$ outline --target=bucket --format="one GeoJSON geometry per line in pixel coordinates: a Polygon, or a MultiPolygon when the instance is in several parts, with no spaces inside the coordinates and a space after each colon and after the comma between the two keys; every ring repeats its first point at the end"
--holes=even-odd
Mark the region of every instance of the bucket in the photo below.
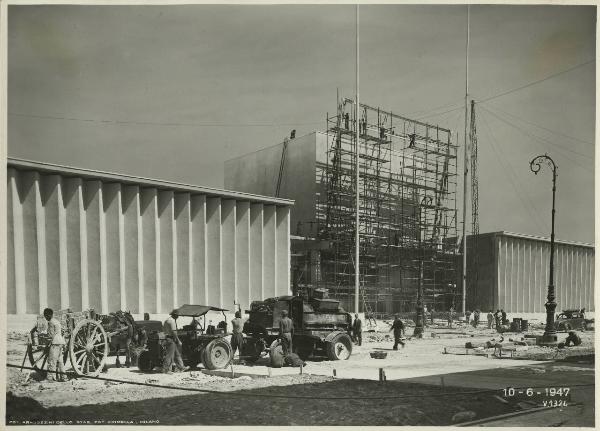
{"type": "Polygon", "coordinates": [[[521,331],[527,331],[528,329],[528,320],[521,319],[521,331]]]}

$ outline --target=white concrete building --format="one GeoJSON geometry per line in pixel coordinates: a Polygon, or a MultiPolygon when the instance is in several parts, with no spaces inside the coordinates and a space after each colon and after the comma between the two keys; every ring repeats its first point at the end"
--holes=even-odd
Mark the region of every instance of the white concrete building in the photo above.
{"type": "Polygon", "coordinates": [[[290,290],[290,208],[294,201],[188,185],[8,158],[7,178],[7,305],[9,314],[36,314],[45,308],[81,310],[92,308],[103,314],[121,309],[137,313],[162,314],[184,303],[209,304],[234,310],[234,300],[246,308],[252,300],[288,294],[290,290]]]}

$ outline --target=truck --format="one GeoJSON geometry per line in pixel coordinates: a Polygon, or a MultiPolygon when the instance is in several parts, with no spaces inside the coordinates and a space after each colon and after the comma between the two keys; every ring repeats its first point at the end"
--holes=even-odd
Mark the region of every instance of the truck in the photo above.
{"type": "Polygon", "coordinates": [[[243,326],[243,331],[246,336],[242,354],[247,360],[252,362],[256,360],[278,342],[279,332],[279,325],[282,310],[286,310],[294,325],[294,331],[292,335],[292,349],[303,361],[311,356],[325,356],[330,360],[345,360],[349,358],[352,352],[351,324],[352,316],[342,308],[338,300],[329,298],[326,289],[315,289],[310,295],[282,296],[270,298],[260,301],[253,301],[246,313],[250,316],[243,326]]]}

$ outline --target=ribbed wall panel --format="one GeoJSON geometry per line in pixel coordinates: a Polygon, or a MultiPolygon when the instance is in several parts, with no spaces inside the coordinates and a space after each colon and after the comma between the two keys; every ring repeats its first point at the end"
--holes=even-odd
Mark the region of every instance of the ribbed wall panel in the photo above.
{"type": "MultiPolygon", "coordinates": [[[[549,280],[550,242],[504,235],[498,238],[497,276],[498,292],[498,307],[512,313],[541,313],[545,311],[544,303],[546,302],[549,280]]],[[[594,309],[594,279],[593,275],[594,249],[588,246],[557,242],[555,246],[554,267],[554,281],[558,311],[569,308],[579,308],[594,309]]]]}
{"type": "Polygon", "coordinates": [[[39,313],[45,308],[81,310],[91,308],[103,313],[124,309],[137,313],[165,313],[184,303],[210,304],[234,310],[234,300],[247,310],[251,301],[290,293],[289,207],[272,203],[260,203],[178,190],[171,190],[144,184],[69,175],[9,167],[7,181],[8,313],[39,313]]]}

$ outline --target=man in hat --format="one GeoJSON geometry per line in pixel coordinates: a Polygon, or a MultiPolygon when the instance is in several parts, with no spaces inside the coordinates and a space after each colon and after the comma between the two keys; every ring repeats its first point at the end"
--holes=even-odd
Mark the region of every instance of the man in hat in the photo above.
{"type": "Polygon", "coordinates": [[[398,344],[401,344],[403,348],[405,347],[405,343],[401,339],[404,331],[405,329],[404,325],[398,314],[396,314],[395,319],[391,327],[390,332],[393,330],[394,332],[394,338],[395,342],[393,347],[394,351],[398,349],[398,344]]]}
{"type": "Polygon", "coordinates": [[[172,365],[175,363],[176,371],[180,372],[189,370],[189,367],[184,366],[181,353],[182,344],[177,333],[177,325],[176,321],[179,316],[178,312],[175,308],[170,314],[170,317],[166,319],[163,325],[163,331],[165,334],[166,341],[165,350],[165,359],[163,363],[163,373],[172,374],[172,365]]]}
{"type": "Polygon", "coordinates": [[[231,321],[232,327],[232,336],[231,340],[232,354],[232,359],[235,354],[236,350],[239,352],[239,359],[241,359],[242,353],[242,347],[244,342],[243,333],[243,322],[240,311],[236,311],[235,318],[231,321]]]}
{"type": "Polygon", "coordinates": [[[292,352],[292,337],[294,328],[292,320],[288,317],[288,313],[286,309],[281,312],[281,319],[279,323],[280,338],[282,343],[283,352],[285,356],[286,355],[292,352]]]}

